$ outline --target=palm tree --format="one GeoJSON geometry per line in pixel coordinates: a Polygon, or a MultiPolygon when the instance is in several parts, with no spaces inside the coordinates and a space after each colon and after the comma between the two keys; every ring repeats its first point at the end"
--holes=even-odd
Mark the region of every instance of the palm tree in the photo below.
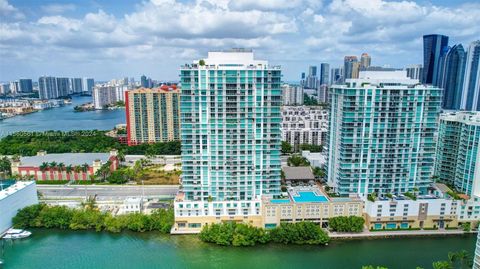
{"type": "Polygon", "coordinates": [[[62,162],[61,162],[57,165],[58,169],[58,170],[61,176],[61,179],[63,179],[63,171],[65,171],[65,164],[62,162]]]}
{"type": "Polygon", "coordinates": [[[78,174],[79,176],[79,174],[82,170],[82,168],[78,165],[77,164],[74,168],[75,175],[75,179],[78,180],[79,180],[78,174]]]}
{"type": "Polygon", "coordinates": [[[50,179],[55,179],[54,178],[54,175],[53,178],[52,177],[52,171],[54,174],[54,172],[57,167],[57,163],[54,161],[49,163],[50,173],[50,179]]]}
{"type": "Polygon", "coordinates": [[[45,175],[45,171],[48,170],[49,166],[50,165],[46,162],[43,162],[39,167],[39,169],[42,173],[42,180],[45,180],[46,179],[45,175]]]}
{"type": "Polygon", "coordinates": [[[82,168],[82,172],[84,173],[83,176],[83,180],[86,180],[86,173],[87,173],[89,169],[89,165],[86,163],[84,163],[81,168],[82,168]]]}
{"type": "Polygon", "coordinates": [[[71,165],[69,165],[65,167],[65,170],[67,174],[67,179],[70,180],[71,178],[71,174],[73,170],[73,166],[71,165]]]}

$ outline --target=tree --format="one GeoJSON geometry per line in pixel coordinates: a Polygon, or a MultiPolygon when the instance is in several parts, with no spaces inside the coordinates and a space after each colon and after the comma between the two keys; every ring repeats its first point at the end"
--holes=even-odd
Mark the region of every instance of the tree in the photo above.
{"type": "Polygon", "coordinates": [[[292,152],[292,145],[285,141],[282,141],[281,146],[281,150],[282,154],[287,154],[292,152]]]}
{"type": "Polygon", "coordinates": [[[294,167],[301,166],[310,166],[310,162],[305,158],[300,155],[296,154],[291,156],[287,159],[287,162],[290,167],[291,166],[296,166],[294,167]]]}
{"type": "Polygon", "coordinates": [[[108,176],[110,176],[111,172],[111,170],[110,168],[112,163],[110,162],[112,161],[108,161],[100,167],[101,168],[96,171],[96,176],[100,176],[102,179],[102,181],[106,181],[108,176]]]}
{"type": "Polygon", "coordinates": [[[8,157],[5,156],[0,159],[0,171],[2,171],[5,176],[7,176],[11,174],[11,162],[8,157]]]}
{"type": "Polygon", "coordinates": [[[313,169],[313,173],[315,176],[316,177],[321,179],[325,177],[326,175],[325,170],[319,167],[314,167],[313,169]]]}
{"type": "Polygon", "coordinates": [[[300,144],[299,148],[301,149],[299,150],[306,150],[312,152],[321,152],[323,151],[323,147],[322,145],[306,144],[300,144]]]}
{"type": "Polygon", "coordinates": [[[436,261],[438,262],[433,262],[432,267],[433,265],[433,269],[452,269],[454,268],[452,264],[450,263],[452,262],[446,261],[436,261]]]}
{"type": "Polygon", "coordinates": [[[89,165],[86,163],[84,163],[81,167],[82,172],[83,180],[86,180],[86,175],[89,169],[89,165]]]}
{"type": "Polygon", "coordinates": [[[362,232],[364,227],[365,220],[361,217],[355,216],[337,216],[339,217],[334,217],[329,219],[329,226],[331,230],[338,232],[362,232]]]}
{"type": "Polygon", "coordinates": [[[73,169],[74,169],[72,165],[69,165],[65,167],[65,169],[67,176],[68,180],[71,180],[71,176],[73,169]]]}
{"type": "Polygon", "coordinates": [[[199,64],[200,66],[204,66],[205,64],[205,62],[202,58],[200,61],[199,59],[199,64]]]}

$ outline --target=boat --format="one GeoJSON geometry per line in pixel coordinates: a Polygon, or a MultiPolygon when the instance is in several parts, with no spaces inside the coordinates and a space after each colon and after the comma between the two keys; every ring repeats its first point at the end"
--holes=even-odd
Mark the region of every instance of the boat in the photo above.
{"type": "Polygon", "coordinates": [[[19,229],[14,229],[12,228],[7,231],[3,237],[5,239],[20,239],[24,238],[29,237],[32,233],[28,231],[19,229]]]}

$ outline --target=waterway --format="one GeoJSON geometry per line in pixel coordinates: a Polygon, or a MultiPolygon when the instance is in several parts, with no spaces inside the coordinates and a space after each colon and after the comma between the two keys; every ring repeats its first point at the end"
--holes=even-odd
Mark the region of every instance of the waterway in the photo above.
{"type": "Polygon", "coordinates": [[[57,108],[54,108],[25,115],[17,116],[8,119],[0,120],[0,137],[2,137],[18,131],[36,131],[59,130],[63,131],[78,130],[89,130],[93,129],[102,130],[108,130],[113,128],[116,124],[125,123],[125,109],[107,110],[101,110],[82,112],[75,112],[73,108],[77,105],[93,101],[91,96],[74,96],[72,100],[72,104],[57,108]]]}
{"type": "Polygon", "coordinates": [[[194,236],[170,236],[153,233],[127,233],[117,234],[77,231],[43,230],[32,230],[33,234],[30,238],[5,244],[3,256],[5,261],[4,268],[20,268],[24,269],[35,268],[66,268],[70,269],[91,268],[113,269],[134,268],[142,269],[151,268],[212,268],[285,269],[290,268],[301,269],[355,269],[367,264],[384,265],[391,269],[400,268],[432,268],[432,261],[446,260],[449,251],[458,251],[464,249],[474,254],[475,235],[447,237],[402,238],[341,241],[333,241],[327,246],[290,246],[273,244],[243,248],[223,247],[201,242],[194,236]]]}

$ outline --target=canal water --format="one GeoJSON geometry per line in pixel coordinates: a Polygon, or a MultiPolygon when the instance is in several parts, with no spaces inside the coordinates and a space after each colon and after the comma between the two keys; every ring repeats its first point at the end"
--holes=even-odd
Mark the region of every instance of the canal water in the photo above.
{"type": "Polygon", "coordinates": [[[100,268],[104,269],[143,268],[228,268],[267,269],[272,268],[285,269],[289,268],[300,269],[339,269],[360,268],[364,265],[370,264],[386,266],[390,269],[401,268],[415,269],[419,265],[425,269],[432,268],[432,261],[446,260],[449,251],[458,251],[464,249],[473,255],[475,240],[475,235],[448,237],[401,238],[341,241],[333,241],[327,246],[291,246],[271,244],[245,248],[223,247],[201,242],[194,236],[170,236],[153,233],[128,233],[116,234],[81,231],[76,232],[56,230],[42,230],[32,230],[33,234],[30,238],[5,244],[3,256],[5,263],[3,268],[13,269],[46,268],[52,269],[61,268],[75,269],[80,268],[100,268]]]}
{"type": "Polygon", "coordinates": [[[108,130],[113,128],[116,124],[125,123],[125,109],[107,110],[100,110],[84,112],[74,112],[74,106],[92,101],[92,96],[74,96],[72,100],[72,104],[57,108],[53,108],[21,116],[17,116],[0,121],[0,138],[15,132],[22,131],[36,131],[59,130],[63,131],[78,130],[89,130],[93,129],[102,130],[108,130]]]}

